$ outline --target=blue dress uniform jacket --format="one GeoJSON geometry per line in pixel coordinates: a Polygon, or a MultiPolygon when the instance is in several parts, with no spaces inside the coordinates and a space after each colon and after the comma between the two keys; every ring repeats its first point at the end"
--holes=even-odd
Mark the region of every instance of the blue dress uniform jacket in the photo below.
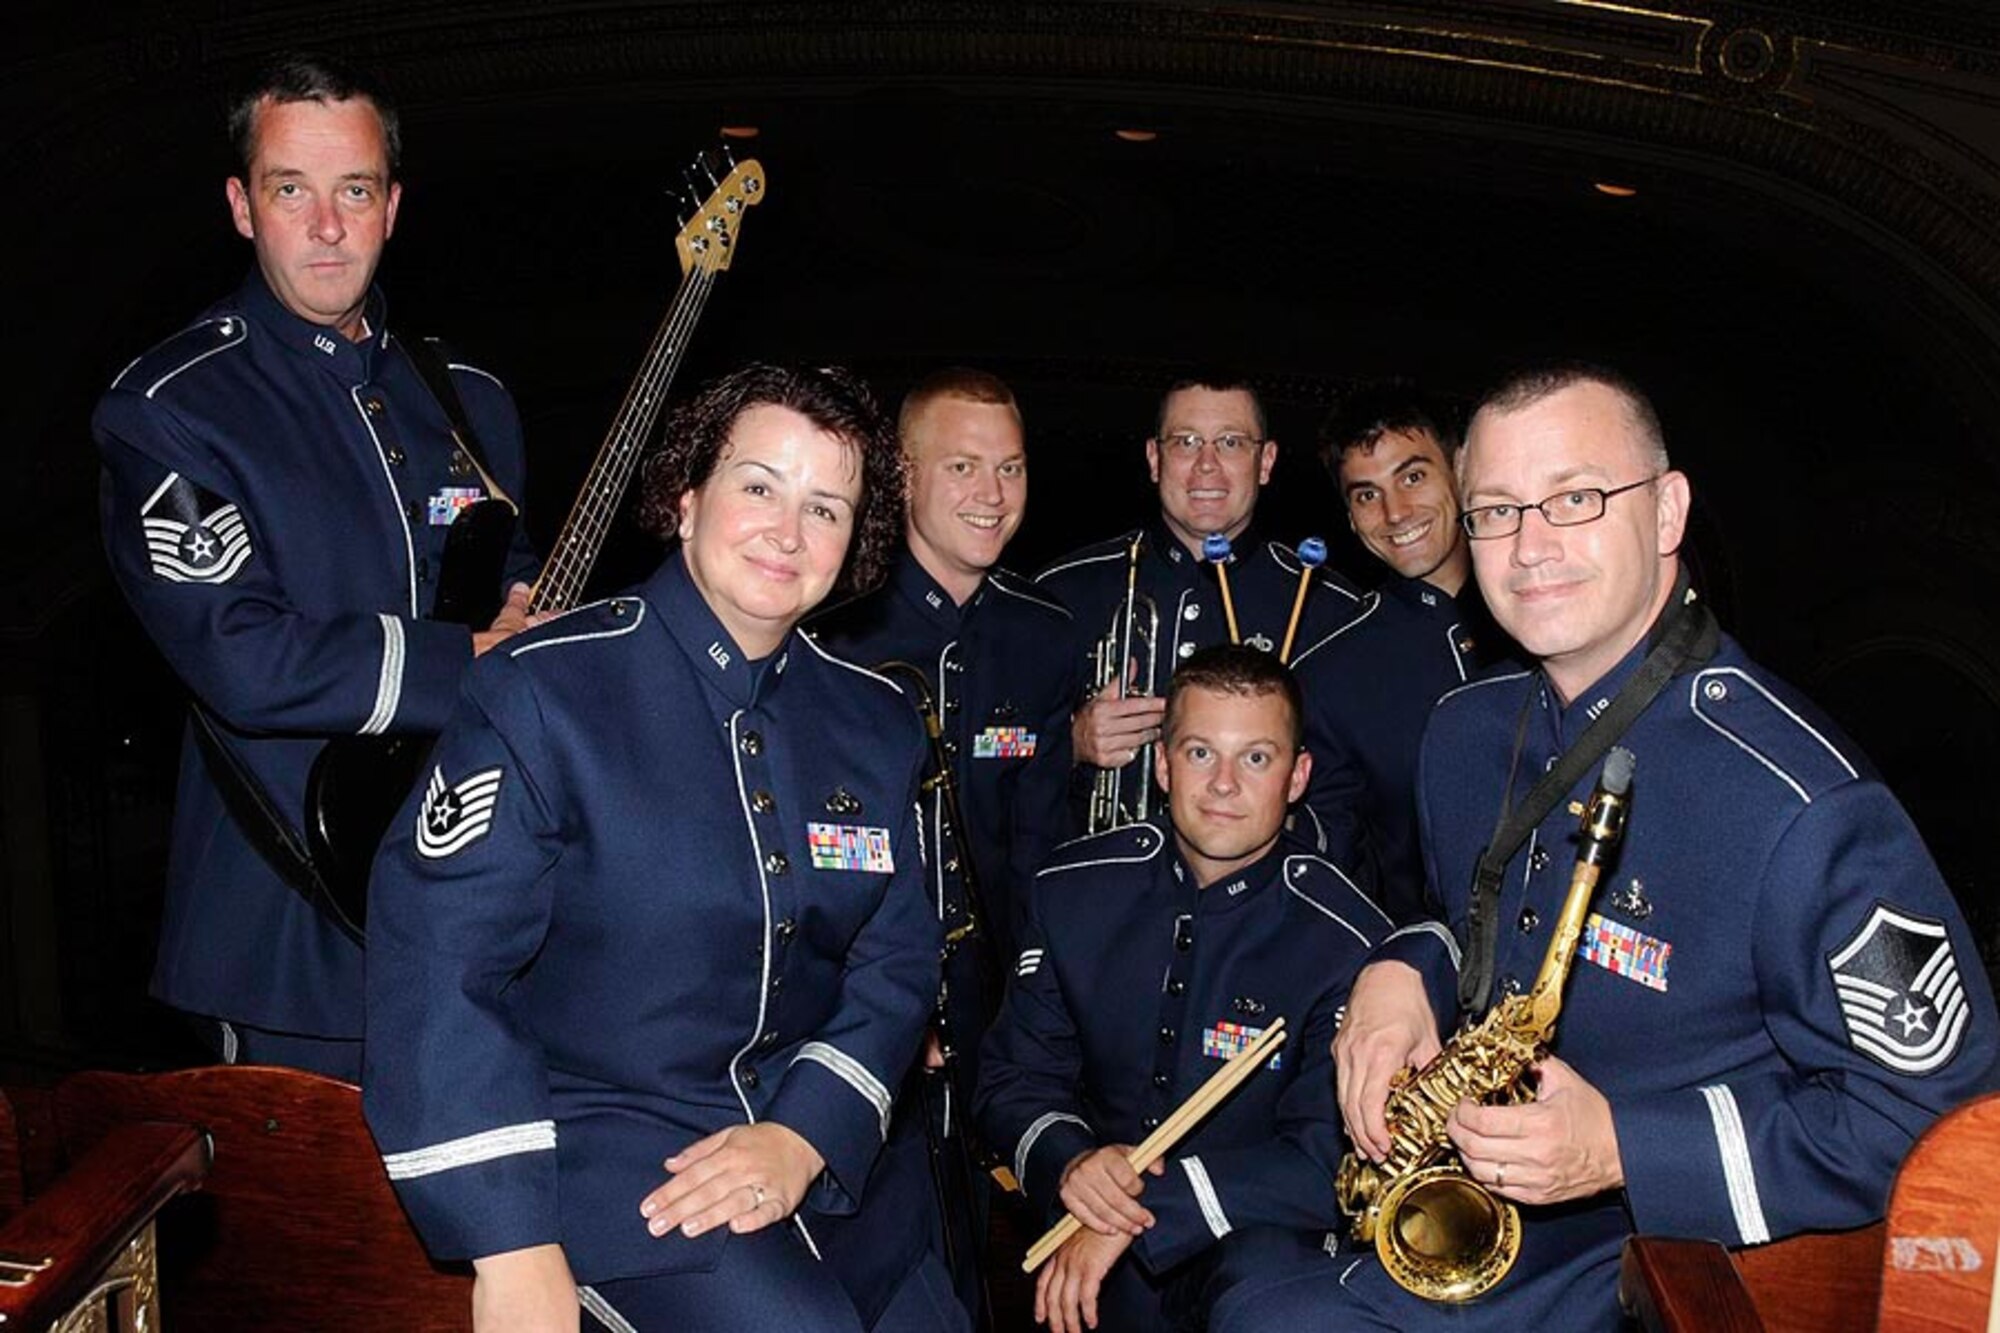
{"type": "Polygon", "coordinates": [[[1146,1178],[1141,1201],[1158,1220],[1128,1253],[1157,1279],[1237,1229],[1264,1226],[1322,1233],[1338,1221],[1332,1183],[1343,1145],[1328,1050],[1353,976],[1389,922],[1331,862],[1281,848],[1228,879],[1200,890],[1160,824],[1144,823],[1077,840],[1060,849],[1036,882],[1031,923],[1001,1015],[988,1035],[975,1114],[987,1140],[1006,1154],[1034,1212],[1051,1223],[1061,1214],[1060,1174],[1077,1154],[1108,1144],[1136,1145],[1275,1018],[1285,1018],[1288,1035],[1271,1068],[1260,1070],[1171,1153],[1164,1176],[1146,1178]]]}
{"type": "MultiPolygon", "coordinates": [[[[254,270],[239,292],[127,368],[100,402],[92,424],[104,463],[103,526],[111,567],[139,619],[182,681],[222,722],[232,746],[287,818],[300,825],[305,778],[324,736],[440,729],[450,713],[459,676],[473,656],[467,627],[420,619],[431,607],[448,523],[460,506],[484,495],[479,476],[455,448],[442,410],[388,328],[381,294],[370,294],[366,339],[353,343],[284,309],[254,270]]],[[[295,1033],[352,1038],[362,1033],[362,954],[267,866],[229,816],[191,736],[183,745],[154,995],[183,1010],[295,1033]]],[[[494,478],[518,500],[524,482],[520,427],[507,392],[485,372],[459,364],[452,376],[494,478]]],[[[532,577],[532,556],[517,542],[508,577],[532,577]]]]}
{"type": "Polygon", "coordinates": [[[1421,737],[1436,700],[1510,652],[1512,643],[1489,619],[1475,584],[1469,582],[1456,598],[1423,580],[1394,577],[1366,598],[1359,615],[1329,635],[1296,651],[1292,663],[1304,697],[1306,745],[1314,760],[1306,801],[1324,828],[1344,830],[1329,841],[1357,846],[1378,903],[1398,923],[1436,914],[1428,902],[1416,818],[1416,774],[1421,737]]]}
{"type": "MultiPolygon", "coordinates": [[[[1035,582],[1073,611],[1086,681],[1095,675],[1094,650],[1124,610],[1132,539],[1143,536],[1137,579],[1137,592],[1151,599],[1160,620],[1150,666],[1155,694],[1163,694],[1175,667],[1201,647],[1230,642],[1217,570],[1192,554],[1157,518],[1141,529],[1083,548],[1041,571],[1035,582]]],[[[1242,641],[1274,654],[1282,647],[1302,572],[1295,553],[1275,542],[1266,542],[1251,528],[1236,539],[1228,565],[1230,592],[1242,641]]],[[[1312,575],[1293,651],[1325,638],[1359,611],[1363,598],[1346,579],[1322,564],[1312,575]]],[[[1133,792],[1152,778],[1140,759],[1125,771],[1124,791],[1133,792]]],[[[1342,865],[1350,865],[1349,849],[1315,837],[1314,847],[1342,865]]],[[[1140,655],[1136,689],[1142,693],[1149,677],[1149,662],[1140,655]]]]}
{"type": "MultiPolygon", "coordinates": [[[[1854,1227],[1881,1216],[1894,1171],[1915,1137],[1942,1111],[1987,1086],[1997,1047],[1993,996],[1961,914],[1905,812],[1812,705],[1753,663],[1726,635],[1711,662],[1674,678],[1623,737],[1637,761],[1623,846],[1598,890],[1570,978],[1553,1049],[1609,1099],[1627,1185],[1610,1196],[1524,1212],[1524,1249],[1512,1273],[1479,1304],[1454,1314],[1453,1327],[1615,1329],[1621,1244],[1635,1232],[1756,1244],[1805,1230],[1854,1227]]],[[[1476,859],[1493,829],[1524,705],[1529,719],[1518,792],[1574,739],[1638,667],[1644,646],[1567,707],[1537,674],[1506,673],[1468,685],[1440,702],[1422,748],[1420,795],[1427,858],[1454,930],[1463,931],[1476,859]]],[[[1561,802],[1507,866],[1495,974],[1500,989],[1527,987],[1540,966],[1573,869],[1578,819],[1561,802]]],[[[1242,1328],[1282,1328],[1305,1311],[1345,1327],[1424,1328],[1423,1303],[1390,1284],[1371,1256],[1343,1285],[1325,1277],[1283,1288],[1242,1328]]],[[[1419,966],[1447,1033],[1456,1007],[1455,947],[1435,924],[1398,932],[1377,953],[1419,966]]],[[[1593,772],[1570,795],[1587,800],[1593,772]]]]}
{"type": "Polygon", "coordinates": [[[460,710],[436,749],[430,789],[384,845],[371,889],[365,1108],[392,1180],[433,1255],[453,1259],[560,1241],[580,1282],[707,1270],[717,1263],[728,1230],[652,1238],[637,1209],[670,1155],[724,1126],[771,1120],[800,1132],[827,1162],[802,1211],[852,1212],[889,1127],[890,1095],[914,1056],[938,980],[939,925],[925,898],[914,800],[922,736],[909,704],[888,684],[795,636],[763,663],[747,662],[699,595],[677,550],[636,595],[582,609],[521,635],[468,672],[460,710]]]}

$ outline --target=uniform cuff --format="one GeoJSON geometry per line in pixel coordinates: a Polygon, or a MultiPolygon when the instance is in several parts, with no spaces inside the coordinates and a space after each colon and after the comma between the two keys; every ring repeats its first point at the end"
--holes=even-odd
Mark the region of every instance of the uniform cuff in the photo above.
{"type": "Polygon", "coordinates": [[[1725,1083],[1666,1095],[1653,1095],[1612,1105],[1629,1210],[1639,1233],[1669,1236],[1716,1238],[1729,1245],[1760,1244],[1772,1239],[1743,1121],[1734,1093],[1725,1083]]]}
{"type": "Polygon", "coordinates": [[[436,1161],[425,1162],[419,1154],[395,1154],[385,1158],[395,1189],[431,1256],[441,1261],[469,1260],[535,1245],[560,1243],[563,1239],[558,1206],[557,1161],[551,1128],[548,1148],[513,1152],[490,1160],[428,1170],[426,1174],[398,1177],[398,1158],[416,1170],[440,1166],[436,1161]]]}
{"type": "Polygon", "coordinates": [[[1149,1271],[1157,1275],[1198,1254],[1234,1229],[1200,1157],[1188,1157],[1170,1160],[1162,1177],[1147,1176],[1139,1202],[1153,1213],[1157,1222],[1134,1241],[1133,1252],[1149,1271]]]}
{"type": "Polygon", "coordinates": [[[826,1171],[812,1193],[814,1210],[839,1217],[856,1211],[872,1166],[886,1139],[891,1105],[891,1093],[864,1065],[828,1043],[808,1042],[802,1047],[784,1076],[783,1084],[761,1118],[787,1126],[807,1140],[822,1157],[826,1171]]]}

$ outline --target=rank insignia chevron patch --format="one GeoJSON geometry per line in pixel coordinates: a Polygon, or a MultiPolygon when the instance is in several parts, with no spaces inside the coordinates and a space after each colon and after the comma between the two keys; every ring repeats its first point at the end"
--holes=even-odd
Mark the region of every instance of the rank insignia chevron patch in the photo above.
{"type": "Polygon", "coordinates": [[[152,574],[173,582],[223,584],[241,569],[252,553],[248,530],[236,505],[209,492],[177,473],[171,473],[146,502],[140,513],[152,574]]]}
{"type": "Polygon", "coordinates": [[[419,814],[416,832],[416,849],[423,857],[434,859],[450,856],[488,834],[504,770],[497,767],[479,771],[454,784],[448,784],[440,767],[434,768],[419,814]]]}
{"type": "Polygon", "coordinates": [[[1956,1051],[1970,1017],[1948,932],[1941,921],[1905,914],[1878,902],[1867,921],[1851,940],[1828,960],[1852,1046],[1894,1072],[1924,1075],[1944,1065],[1956,1051]]]}

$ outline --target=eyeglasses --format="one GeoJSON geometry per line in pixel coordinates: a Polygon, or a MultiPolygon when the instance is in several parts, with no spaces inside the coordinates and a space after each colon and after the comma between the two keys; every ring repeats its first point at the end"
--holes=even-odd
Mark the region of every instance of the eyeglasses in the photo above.
{"type": "Polygon", "coordinates": [[[1181,456],[1190,457],[1198,455],[1204,445],[1212,445],[1220,457],[1227,458],[1238,457],[1263,444],[1263,440],[1242,433],[1228,432],[1209,438],[1193,432],[1183,431],[1160,437],[1160,443],[1181,456]]]}
{"type": "Polygon", "coordinates": [[[1496,539],[1515,535],[1520,532],[1527,510],[1538,510],[1549,525],[1560,527],[1587,524],[1603,517],[1610,498],[1651,484],[1659,479],[1657,474],[1637,482],[1613,488],[1575,488],[1552,495],[1533,505],[1497,504],[1465,509],[1459,517],[1467,536],[1474,540],[1496,539]]]}

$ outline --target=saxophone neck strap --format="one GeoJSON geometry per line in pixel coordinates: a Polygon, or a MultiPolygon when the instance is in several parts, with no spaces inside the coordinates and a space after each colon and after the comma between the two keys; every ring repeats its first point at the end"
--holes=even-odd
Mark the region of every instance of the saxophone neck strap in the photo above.
{"type": "Polygon", "coordinates": [[[1460,1013],[1468,1017],[1484,1013],[1492,999],[1498,933],[1500,889],[1508,862],[1555,805],[1598,762],[1675,675],[1709,660],[1718,649],[1720,632],[1715,618],[1693,593],[1684,569],[1677,580],[1666,622],[1642,664],[1613,699],[1516,806],[1509,809],[1514,780],[1525,747],[1527,727],[1537,689],[1533,682],[1522,705],[1500,818],[1475,870],[1459,980],[1460,1013]]]}

